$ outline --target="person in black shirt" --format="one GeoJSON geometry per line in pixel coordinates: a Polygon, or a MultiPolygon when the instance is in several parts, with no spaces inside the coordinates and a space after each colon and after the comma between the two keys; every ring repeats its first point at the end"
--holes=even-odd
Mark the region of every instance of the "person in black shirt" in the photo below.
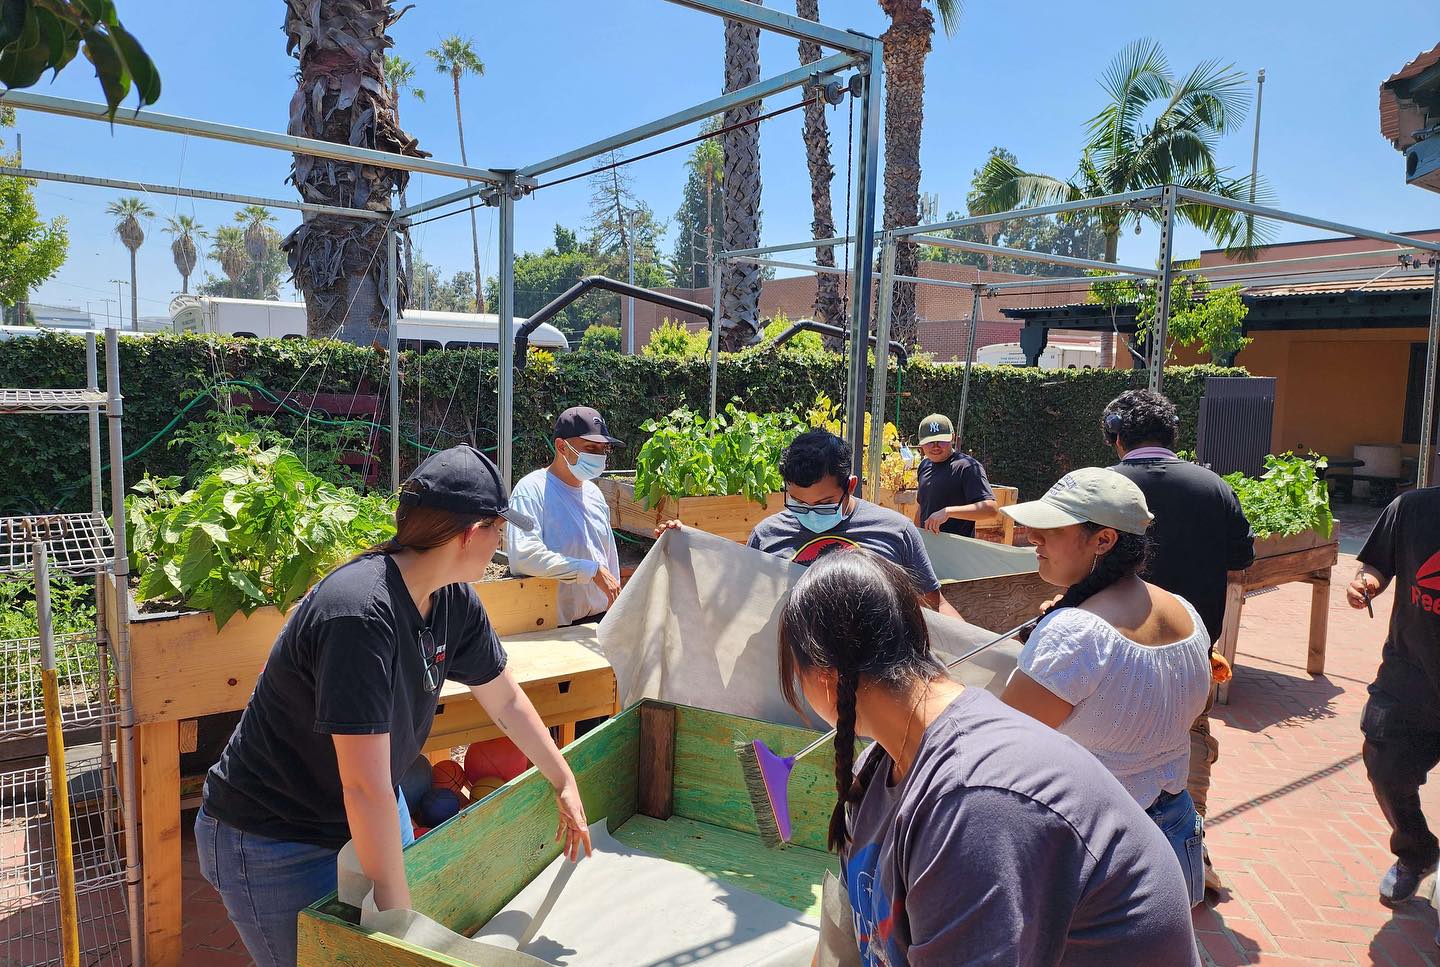
{"type": "MultiPolygon", "coordinates": [[[[1102,414],[1102,433],[1122,460],[1114,469],[1141,487],[1155,520],[1148,533],[1150,544],[1145,580],[1188,600],[1200,617],[1213,643],[1221,640],[1228,573],[1245,569],[1254,559],[1254,535],[1232,488],[1210,469],[1180,458],[1172,450],[1179,418],[1172,402],[1162,395],[1146,390],[1131,390],[1109,403],[1102,414]]],[[[1218,757],[1218,743],[1209,729],[1209,703],[1192,726],[1188,789],[1202,818],[1206,812],[1211,767],[1218,757]]],[[[1207,890],[1218,890],[1222,885],[1206,849],[1204,856],[1207,890]]]]}
{"type": "Polygon", "coordinates": [[[1440,487],[1433,486],[1403,493],[1386,507],[1358,556],[1361,566],[1346,592],[1351,608],[1362,609],[1394,581],[1396,588],[1389,627],[1377,675],[1362,715],[1363,757],[1376,799],[1392,829],[1390,846],[1398,861],[1385,874],[1379,889],[1381,903],[1392,906],[1409,900],[1440,857],[1440,844],[1429,829],[1421,807],[1419,788],[1440,760],[1440,487]]]}
{"type": "Polygon", "coordinates": [[[460,446],[427,457],[401,490],[394,538],[335,569],[309,592],[287,619],[223,755],[207,776],[195,830],[201,871],[218,892],[250,955],[260,967],[295,964],[298,912],[336,887],[336,852],[351,839],[380,910],[411,906],[401,852],[411,833],[397,778],[414,762],[431,730],[441,683],[448,678],[466,684],[499,727],[554,786],[565,851],[572,859],[589,852],[588,827],[575,778],[528,698],[506,668],[506,654],[469,582],[482,579],[507,521],[529,530],[535,523],[511,507],[496,465],[472,447],[460,446]]]}
{"type": "Polygon", "coordinates": [[[951,421],[945,415],[933,414],[920,423],[919,445],[924,457],[918,471],[919,524],[933,533],[947,533],[972,538],[975,533],[975,521],[989,518],[996,510],[996,502],[983,465],[973,457],[960,452],[951,421]]]}

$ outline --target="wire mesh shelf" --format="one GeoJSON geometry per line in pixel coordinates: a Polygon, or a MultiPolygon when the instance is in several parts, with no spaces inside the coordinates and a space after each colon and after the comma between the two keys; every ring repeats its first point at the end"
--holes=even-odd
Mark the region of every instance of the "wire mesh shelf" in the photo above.
{"type": "MultiPolygon", "coordinates": [[[[48,764],[42,763],[32,767],[13,769],[0,773],[0,921],[19,909],[41,905],[58,895],[58,877],[51,814],[48,764]]],[[[97,752],[67,763],[67,793],[70,797],[73,855],[77,891],[92,892],[117,879],[123,883],[124,861],[120,846],[119,799],[113,774],[104,772],[97,752]]]]}
{"type": "MultiPolygon", "coordinates": [[[[104,720],[115,721],[114,703],[103,703],[104,688],[114,684],[101,682],[100,652],[96,634],[57,634],[54,640],[62,722],[68,727],[97,726],[104,720]]],[[[42,701],[40,638],[0,639],[0,737],[11,738],[45,734],[45,725],[42,701]]]]}
{"type": "Polygon", "coordinates": [[[108,401],[107,394],[103,391],[84,389],[32,389],[0,388],[0,414],[49,414],[88,413],[92,407],[98,407],[103,413],[108,401]]]}
{"type": "Polygon", "coordinates": [[[0,518],[0,573],[33,569],[32,546],[36,538],[44,539],[52,568],[71,573],[87,573],[106,566],[114,557],[114,536],[104,516],[93,514],[64,514],[40,516],[0,518]]]}
{"type": "MultiPolygon", "coordinates": [[[[122,875],[91,883],[77,891],[77,909],[79,922],[80,962],[88,967],[127,967],[130,963],[129,934],[122,875]]],[[[28,905],[14,910],[0,911],[0,967],[63,967],[58,893],[52,893],[28,905]]]]}

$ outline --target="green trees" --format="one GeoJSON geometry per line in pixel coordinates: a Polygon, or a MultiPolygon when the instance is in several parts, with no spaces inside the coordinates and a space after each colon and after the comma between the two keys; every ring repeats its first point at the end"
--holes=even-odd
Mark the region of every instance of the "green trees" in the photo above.
{"type": "Polygon", "coordinates": [[[280,235],[267,224],[271,217],[267,209],[252,206],[235,213],[235,224],[220,227],[211,236],[207,257],[217,263],[221,270],[222,278],[208,274],[196,291],[202,295],[254,299],[278,299],[279,283],[286,271],[287,263],[280,235]]]}
{"type": "MultiPolygon", "coordinates": [[[[431,49],[427,52],[438,72],[451,77],[457,125],[461,162],[468,165],[464,136],[460,91],[460,80],[466,76],[483,76],[485,69],[483,63],[476,54],[471,40],[455,35],[443,39],[438,47],[431,49]]],[[[471,228],[475,286],[475,299],[479,312],[485,312],[485,303],[480,284],[482,277],[478,245],[478,232],[474,207],[470,207],[469,216],[471,228]]]]}
{"type": "MultiPolygon", "coordinates": [[[[39,216],[31,183],[19,178],[0,177],[0,304],[23,306],[30,291],[56,274],[66,258],[68,247],[68,233],[63,216],[45,223],[39,216]]],[[[0,107],[0,127],[14,124],[13,110],[0,107]]],[[[7,156],[4,163],[13,165],[18,160],[7,156]]],[[[24,318],[17,318],[17,324],[24,324],[24,318]]]]}
{"type": "Polygon", "coordinates": [[[146,237],[139,219],[153,217],[154,213],[140,197],[131,196],[119,199],[107,206],[107,212],[116,218],[114,231],[129,252],[130,264],[131,321],[133,330],[138,332],[137,252],[146,237]]]}
{"type": "MultiPolygon", "coordinates": [[[[680,206],[674,217],[677,233],[671,258],[676,284],[694,288],[710,286],[708,250],[719,251],[726,249],[722,203],[723,151],[719,139],[710,138],[697,143],[685,163],[687,175],[680,206]]],[[[709,134],[719,130],[719,120],[711,119],[701,129],[701,133],[709,134]]]]}

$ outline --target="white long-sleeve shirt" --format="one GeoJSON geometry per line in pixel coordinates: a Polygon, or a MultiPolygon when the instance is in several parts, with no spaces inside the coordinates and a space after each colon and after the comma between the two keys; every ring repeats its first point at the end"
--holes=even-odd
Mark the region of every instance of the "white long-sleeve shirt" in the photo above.
{"type": "Polygon", "coordinates": [[[602,565],[618,579],[620,571],[617,546],[610,525],[610,510],[600,489],[589,481],[573,488],[544,468],[530,473],[514,486],[509,503],[538,522],[538,530],[526,533],[515,527],[505,528],[510,569],[517,574],[554,578],[562,582],[558,590],[558,619],[562,626],[606,610],[609,604],[604,593],[592,580],[602,565]]]}

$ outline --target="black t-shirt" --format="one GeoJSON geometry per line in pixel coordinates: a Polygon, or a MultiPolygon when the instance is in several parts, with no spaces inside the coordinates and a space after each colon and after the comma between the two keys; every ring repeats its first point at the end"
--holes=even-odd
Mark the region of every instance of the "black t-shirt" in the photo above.
{"type": "MultiPolygon", "coordinates": [[[[927,459],[922,460],[918,472],[918,502],[920,510],[919,523],[922,527],[930,515],[946,507],[967,505],[994,498],[984,467],[977,459],[954,450],[949,459],[937,464],[927,459]]],[[[950,518],[941,527],[942,532],[972,538],[975,533],[975,521],[950,518]]]]}
{"type": "Polygon", "coordinates": [[[1254,535],[1232,488],[1216,473],[1197,464],[1169,456],[1125,461],[1112,468],[1135,483],[1142,491],[1154,519],[1147,533],[1150,543],[1146,580],[1189,601],[1201,618],[1213,643],[1219,643],[1223,625],[1227,571],[1244,569],[1252,563],[1254,535]]]}
{"type": "MultiPolygon", "coordinates": [[[[419,635],[426,626],[392,558],[375,554],[344,565],[322,580],[292,612],[275,643],[254,692],[219,762],[209,770],[204,787],[204,810],[219,821],[257,835],[338,849],[351,839],[332,735],[390,734],[391,775],[394,782],[416,758],[431,728],[439,696],[427,691],[419,635]]],[[[501,674],[508,659],[473,588],[455,583],[433,593],[428,623],[443,677],[469,685],[485,684],[501,674]]]]}
{"type": "Polygon", "coordinates": [[[1401,494],[1383,511],[1359,556],[1359,560],[1393,581],[1393,600],[1390,624],[1376,681],[1370,686],[1371,699],[1361,723],[1366,734],[1376,738],[1418,730],[1440,731],[1440,487],[1430,487],[1401,494]]]}

